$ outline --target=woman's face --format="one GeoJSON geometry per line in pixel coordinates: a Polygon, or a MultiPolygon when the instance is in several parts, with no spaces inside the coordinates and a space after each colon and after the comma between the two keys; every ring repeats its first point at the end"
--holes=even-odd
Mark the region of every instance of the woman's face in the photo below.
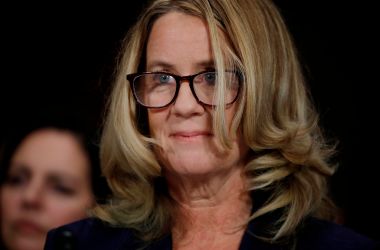
{"type": "MultiPolygon", "coordinates": [[[[204,176],[217,174],[221,171],[229,171],[234,168],[243,166],[242,160],[247,153],[248,148],[244,143],[240,134],[233,139],[232,148],[227,150],[222,147],[212,129],[212,108],[204,106],[197,102],[192,93],[188,81],[183,81],[176,101],[168,107],[157,109],[148,109],[148,116],[151,135],[156,138],[162,147],[155,149],[156,154],[163,165],[166,173],[184,177],[189,176],[204,176]]],[[[207,25],[199,18],[177,12],[171,12],[162,16],[154,24],[147,45],[147,71],[161,71],[168,72],[182,76],[190,75],[207,70],[215,70],[207,25]]],[[[225,109],[227,126],[230,127],[236,108],[236,102],[225,109]]]]}
{"type": "Polygon", "coordinates": [[[31,250],[43,248],[47,232],[52,228],[86,217],[86,211],[93,203],[90,179],[90,162],[86,155],[73,135],[68,132],[50,129],[45,129],[34,132],[25,138],[16,151],[11,159],[9,172],[6,181],[0,190],[1,202],[1,233],[6,246],[10,249],[27,249],[31,250]]]}

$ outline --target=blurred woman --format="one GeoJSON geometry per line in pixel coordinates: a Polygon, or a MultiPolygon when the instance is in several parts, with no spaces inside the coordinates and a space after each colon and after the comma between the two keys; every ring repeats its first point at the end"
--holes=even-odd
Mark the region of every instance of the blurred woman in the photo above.
{"type": "Polygon", "coordinates": [[[83,218],[87,216],[87,210],[95,204],[94,192],[92,187],[94,178],[99,173],[96,147],[86,142],[85,138],[73,130],[56,127],[41,127],[30,132],[24,137],[11,145],[5,150],[2,161],[2,169],[0,194],[1,206],[1,238],[6,249],[42,250],[48,230],[67,223],[83,218]]]}

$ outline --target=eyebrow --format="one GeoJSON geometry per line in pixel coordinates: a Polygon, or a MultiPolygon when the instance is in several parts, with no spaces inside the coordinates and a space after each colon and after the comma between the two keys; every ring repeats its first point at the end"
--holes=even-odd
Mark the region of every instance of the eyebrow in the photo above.
{"type": "Polygon", "coordinates": [[[157,68],[172,69],[175,67],[174,65],[163,61],[157,60],[155,60],[150,63],[146,65],[146,70],[150,71],[147,69],[157,68]]]}
{"type": "Polygon", "coordinates": [[[23,165],[17,166],[19,165],[11,164],[8,171],[6,172],[4,177],[0,178],[2,179],[2,181],[1,185],[5,185],[12,182],[12,178],[22,176],[23,180],[25,177],[28,182],[31,179],[32,175],[32,174],[30,170],[27,166],[23,165]]]}
{"type": "MultiPolygon", "coordinates": [[[[165,61],[159,60],[154,60],[148,64],[147,65],[146,69],[159,68],[157,67],[162,68],[168,70],[174,70],[176,66],[165,61]]],[[[213,60],[204,60],[196,63],[195,62],[195,66],[198,68],[201,68],[210,69],[215,67],[215,64],[213,60]]]]}
{"type": "Polygon", "coordinates": [[[11,162],[10,166],[9,167],[8,175],[11,174],[17,173],[27,174],[29,177],[32,174],[30,170],[32,168],[26,164],[22,163],[15,162],[17,163],[11,162]]]}

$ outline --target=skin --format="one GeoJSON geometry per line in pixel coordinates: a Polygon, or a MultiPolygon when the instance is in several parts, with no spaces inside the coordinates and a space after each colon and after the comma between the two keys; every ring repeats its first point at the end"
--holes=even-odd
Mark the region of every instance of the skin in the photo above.
{"type": "Polygon", "coordinates": [[[1,201],[1,227],[2,237],[8,249],[27,249],[32,250],[43,249],[45,240],[48,230],[73,221],[86,217],[86,210],[92,206],[93,202],[90,179],[90,162],[74,136],[67,132],[51,129],[43,129],[32,133],[24,139],[12,157],[7,179],[0,191],[1,201]]]}
{"type": "MultiPolygon", "coordinates": [[[[178,204],[178,209],[173,230],[173,243],[175,249],[193,249],[199,247],[203,249],[237,249],[244,231],[241,226],[250,215],[251,201],[248,194],[245,190],[243,170],[245,159],[248,153],[248,147],[244,144],[240,131],[232,140],[232,149],[224,149],[212,131],[212,109],[198,103],[191,92],[188,82],[184,81],[181,86],[176,102],[167,107],[159,109],[148,109],[148,115],[151,135],[159,142],[161,147],[156,147],[155,152],[164,168],[164,173],[169,185],[169,191],[178,204]]],[[[214,69],[213,58],[207,26],[200,18],[176,12],[171,12],[162,16],[154,24],[147,45],[147,71],[165,71],[180,75],[190,75],[205,70],[214,69]]],[[[226,108],[226,122],[230,128],[236,108],[236,103],[226,108]]]]}

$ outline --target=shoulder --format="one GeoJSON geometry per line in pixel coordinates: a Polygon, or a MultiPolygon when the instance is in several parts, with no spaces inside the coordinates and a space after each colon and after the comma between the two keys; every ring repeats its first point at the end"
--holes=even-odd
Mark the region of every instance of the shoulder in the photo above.
{"type": "Polygon", "coordinates": [[[45,246],[45,250],[56,249],[118,249],[125,248],[127,244],[132,244],[135,240],[133,233],[130,229],[114,227],[96,218],[88,218],[68,224],[49,231],[45,246]]]}
{"type": "Polygon", "coordinates": [[[314,218],[308,218],[303,224],[300,228],[298,236],[298,249],[308,249],[312,250],[323,249],[329,250],[330,249],[334,249],[361,250],[378,249],[379,245],[373,240],[350,229],[341,225],[335,224],[327,221],[321,220],[314,218]]]}

